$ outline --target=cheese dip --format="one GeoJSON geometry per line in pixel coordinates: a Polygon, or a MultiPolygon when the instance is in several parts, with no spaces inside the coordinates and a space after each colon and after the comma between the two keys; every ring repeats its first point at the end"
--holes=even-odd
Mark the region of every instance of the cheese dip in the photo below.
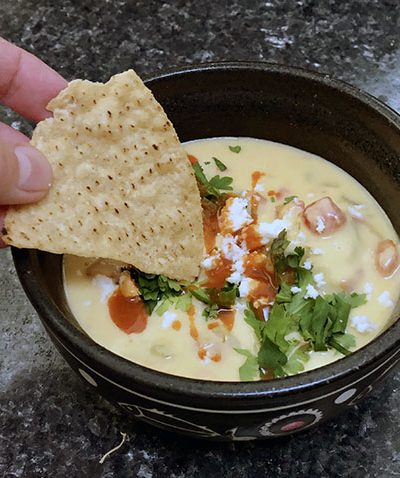
{"type": "Polygon", "coordinates": [[[96,342],[116,354],[141,365],[174,375],[218,381],[248,381],[281,377],[320,367],[341,358],[368,343],[391,324],[400,288],[398,237],[385,213],[370,194],[347,173],[318,156],[281,144],[249,138],[213,138],[184,144],[195,173],[202,199],[205,246],[200,275],[194,283],[179,283],[162,276],[147,275],[125,264],[91,258],[64,256],[64,286],[70,309],[85,332],[96,342]]]}

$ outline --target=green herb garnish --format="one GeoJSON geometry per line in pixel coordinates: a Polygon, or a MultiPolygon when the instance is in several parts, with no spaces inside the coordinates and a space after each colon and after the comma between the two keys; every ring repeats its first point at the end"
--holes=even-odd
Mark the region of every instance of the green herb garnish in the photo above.
{"type": "Polygon", "coordinates": [[[234,153],[239,153],[241,150],[241,146],[237,145],[235,146],[229,146],[230,151],[234,153]]]}
{"type": "Polygon", "coordinates": [[[220,171],[225,171],[227,168],[224,163],[217,158],[216,157],[212,157],[213,161],[214,159],[215,164],[220,171]]]}
{"type": "Polygon", "coordinates": [[[207,165],[211,164],[210,161],[205,161],[204,164],[207,165]]]}
{"type": "Polygon", "coordinates": [[[253,381],[258,377],[259,373],[259,368],[258,361],[257,357],[251,354],[248,350],[244,349],[235,348],[234,350],[238,353],[246,357],[246,361],[243,364],[239,369],[239,375],[241,381],[253,381]]]}
{"type": "Polygon", "coordinates": [[[276,202],[276,198],[273,196],[271,196],[270,199],[271,202],[274,203],[276,202]]]}
{"type": "Polygon", "coordinates": [[[217,175],[208,180],[204,173],[202,168],[198,162],[192,165],[196,177],[198,181],[202,187],[204,191],[203,196],[211,200],[219,199],[222,194],[221,190],[222,191],[229,191],[233,190],[231,184],[233,180],[231,177],[221,177],[217,175]]]}
{"type": "Polygon", "coordinates": [[[285,205],[291,202],[296,198],[298,197],[295,195],[291,196],[289,196],[284,198],[283,204],[285,205]]]}
{"type": "Polygon", "coordinates": [[[365,303],[365,294],[359,294],[355,293],[347,294],[343,292],[312,298],[308,296],[307,292],[310,286],[316,287],[311,270],[306,269],[301,266],[305,252],[303,248],[297,247],[292,254],[285,254],[290,242],[286,239],[286,231],[282,231],[272,244],[269,250],[280,284],[273,306],[269,310],[268,321],[259,320],[250,304],[244,313],[245,320],[253,329],[260,344],[259,353],[257,359],[260,370],[266,369],[272,372],[275,377],[280,377],[302,371],[311,351],[325,351],[332,348],[345,355],[349,355],[351,348],[355,346],[355,340],[353,336],[346,333],[349,315],[352,309],[365,303]],[[291,270],[291,280],[295,282],[288,284],[285,280],[287,270],[291,270]]]}
{"type": "Polygon", "coordinates": [[[167,300],[171,301],[175,304],[178,304],[177,297],[183,297],[184,292],[183,285],[174,280],[170,279],[163,275],[158,275],[146,274],[135,269],[130,271],[139,288],[141,296],[150,314],[153,311],[159,302],[167,300]]]}
{"type": "Polygon", "coordinates": [[[219,308],[217,304],[213,304],[209,305],[203,310],[202,315],[207,321],[211,319],[216,319],[218,316],[219,308]]]}

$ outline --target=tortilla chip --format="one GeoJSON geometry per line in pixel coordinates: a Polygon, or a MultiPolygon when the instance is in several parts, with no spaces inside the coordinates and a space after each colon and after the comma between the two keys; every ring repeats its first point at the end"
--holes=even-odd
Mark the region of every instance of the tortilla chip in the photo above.
{"type": "Polygon", "coordinates": [[[34,132],[31,143],[47,157],[53,167],[54,181],[49,194],[37,204],[11,207],[6,215],[4,242],[17,247],[42,249],[53,253],[112,259],[129,263],[146,273],[161,274],[180,280],[191,280],[197,276],[203,251],[202,213],[199,192],[191,166],[173,127],[162,108],[134,71],[130,70],[114,76],[105,84],[79,80],[72,81],[47,107],[55,116],[38,124],[34,132]]]}

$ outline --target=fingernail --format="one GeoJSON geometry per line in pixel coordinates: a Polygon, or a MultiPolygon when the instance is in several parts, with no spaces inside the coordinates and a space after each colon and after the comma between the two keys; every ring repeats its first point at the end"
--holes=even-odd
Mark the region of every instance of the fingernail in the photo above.
{"type": "Polygon", "coordinates": [[[39,151],[32,147],[28,146],[17,146],[14,151],[18,161],[19,167],[19,176],[18,189],[30,192],[42,191],[46,190],[51,186],[52,176],[52,170],[50,165],[44,156],[39,151]]]}

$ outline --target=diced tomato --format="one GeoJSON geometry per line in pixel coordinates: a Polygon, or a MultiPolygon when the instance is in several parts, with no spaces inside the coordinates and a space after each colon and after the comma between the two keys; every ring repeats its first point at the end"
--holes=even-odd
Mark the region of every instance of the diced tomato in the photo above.
{"type": "Polygon", "coordinates": [[[375,253],[375,264],[376,268],[381,275],[386,278],[392,275],[399,266],[399,255],[398,250],[395,244],[392,240],[387,239],[379,242],[376,248],[375,253]]]}
{"type": "Polygon", "coordinates": [[[332,234],[342,227],[346,222],[346,216],[342,211],[333,201],[330,197],[324,197],[310,204],[304,209],[303,215],[304,223],[312,233],[323,236],[328,236],[332,234]]]}

